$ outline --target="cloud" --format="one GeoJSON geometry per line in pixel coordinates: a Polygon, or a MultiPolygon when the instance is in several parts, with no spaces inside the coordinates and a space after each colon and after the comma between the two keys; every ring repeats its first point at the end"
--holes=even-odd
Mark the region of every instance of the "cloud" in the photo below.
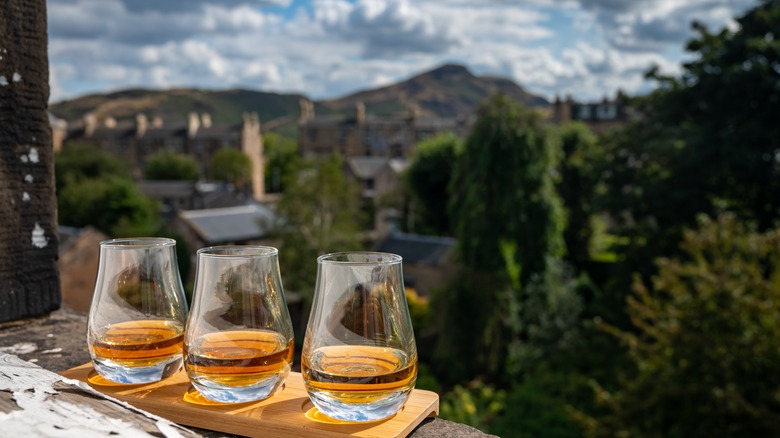
{"type": "Polygon", "coordinates": [[[291,0],[121,0],[125,7],[132,12],[137,12],[156,11],[170,13],[179,13],[189,10],[195,10],[210,5],[218,5],[222,7],[229,8],[247,5],[272,6],[288,6],[291,0]]]}
{"type": "Polygon", "coordinates": [[[604,35],[609,44],[622,50],[645,51],[662,51],[670,45],[677,45],[694,36],[690,26],[693,21],[698,21],[716,30],[733,24],[731,17],[742,13],[757,4],[757,0],[635,0],[631,1],[617,0],[579,0],[580,6],[591,14],[596,30],[604,35]]]}
{"type": "Polygon", "coordinates": [[[48,6],[49,14],[49,33],[59,38],[70,39],[100,39],[112,43],[143,45],[179,41],[208,33],[242,32],[253,29],[257,29],[267,24],[265,15],[245,4],[231,8],[204,3],[201,10],[182,10],[174,16],[158,10],[144,9],[140,10],[128,9],[122,0],[105,0],[98,2],[94,0],[50,0],[48,6]]]}
{"type": "Polygon", "coordinates": [[[362,55],[367,58],[376,57],[395,56],[411,52],[434,53],[446,52],[460,42],[452,29],[444,23],[437,21],[423,10],[407,0],[360,0],[353,4],[343,1],[322,0],[315,3],[314,21],[318,23],[326,34],[343,40],[356,42],[363,48],[362,55]]]}
{"type": "Polygon", "coordinates": [[[48,0],[52,96],[54,100],[87,92],[133,87],[195,87],[216,88],[242,87],[281,92],[300,92],[315,98],[329,98],[398,81],[447,62],[465,63],[474,73],[508,77],[530,91],[549,98],[569,93],[580,99],[599,99],[620,87],[630,93],[646,90],[649,86],[641,74],[655,64],[671,72],[678,70],[684,43],[690,35],[689,24],[694,18],[716,28],[733,23],[732,18],[757,0],[473,0],[144,0],[48,0]]]}

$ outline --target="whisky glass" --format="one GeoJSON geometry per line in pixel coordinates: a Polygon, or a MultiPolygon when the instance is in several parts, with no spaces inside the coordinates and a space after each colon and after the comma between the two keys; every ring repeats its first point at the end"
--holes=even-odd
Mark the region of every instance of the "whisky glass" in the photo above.
{"type": "Polygon", "coordinates": [[[100,242],[100,256],[96,284],[89,314],[87,341],[94,369],[102,377],[113,382],[125,384],[137,384],[155,382],[171,376],[180,370],[182,363],[182,346],[183,332],[187,316],[187,305],[177,265],[174,240],[165,238],[129,238],[108,240],[100,242]]]}
{"type": "Polygon", "coordinates": [[[276,248],[259,246],[221,246],[200,249],[197,254],[196,278],[192,309],[186,325],[184,344],[185,369],[194,388],[208,400],[224,403],[239,403],[261,400],[270,396],[283,386],[293,362],[294,342],[292,325],[283,290],[278,263],[278,252],[276,248]]]}
{"type": "Polygon", "coordinates": [[[355,422],[376,421],[391,417],[402,408],[414,387],[417,375],[417,350],[404,290],[401,257],[394,254],[370,252],[344,252],[324,255],[318,258],[318,270],[313,302],[303,345],[301,372],[310,400],[321,413],[336,420],[355,422]]]}

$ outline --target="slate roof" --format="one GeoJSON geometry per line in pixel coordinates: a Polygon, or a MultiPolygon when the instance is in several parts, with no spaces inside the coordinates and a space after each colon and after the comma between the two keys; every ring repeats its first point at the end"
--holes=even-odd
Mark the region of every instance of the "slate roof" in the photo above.
{"type": "Polygon", "coordinates": [[[376,247],[376,251],[385,252],[396,254],[401,256],[404,262],[411,263],[422,263],[435,265],[439,265],[445,262],[447,256],[454,247],[456,241],[452,238],[446,237],[432,236],[393,232],[379,242],[376,247]]]}
{"type": "Polygon", "coordinates": [[[148,180],[144,180],[138,183],[143,195],[158,198],[188,198],[197,194],[197,181],[148,180]]]}
{"type": "Polygon", "coordinates": [[[179,213],[179,217],[186,223],[208,244],[215,244],[244,241],[262,238],[268,234],[268,228],[274,219],[275,215],[269,208],[258,204],[252,204],[243,206],[184,211],[179,213]]]}
{"type": "Polygon", "coordinates": [[[381,171],[384,166],[388,164],[389,159],[385,157],[352,157],[347,160],[347,164],[349,168],[356,177],[360,179],[372,179],[381,171]]]}

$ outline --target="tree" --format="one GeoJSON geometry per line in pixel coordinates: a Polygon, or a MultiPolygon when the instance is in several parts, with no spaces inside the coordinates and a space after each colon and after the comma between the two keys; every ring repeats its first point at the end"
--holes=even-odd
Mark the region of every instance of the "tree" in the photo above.
{"type": "Polygon", "coordinates": [[[166,149],[162,149],[151,154],[147,157],[144,169],[144,178],[148,180],[170,180],[193,181],[198,180],[200,176],[198,164],[192,155],[180,154],[166,149]]]}
{"type": "Polygon", "coordinates": [[[95,227],[107,234],[116,237],[126,237],[142,235],[154,235],[158,229],[157,218],[158,207],[152,200],[142,195],[132,181],[117,177],[98,179],[83,179],[70,183],[59,193],[58,200],[61,224],[79,227],[90,225],[95,227]]]}
{"type": "Polygon", "coordinates": [[[595,235],[594,223],[595,219],[594,202],[598,181],[594,171],[594,166],[598,158],[600,149],[595,136],[587,126],[579,122],[571,122],[561,125],[556,129],[556,133],[559,137],[563,155],[560,166],[560,179],[557,184],[557,190],[563,202],[566,216],[566,227],[563,235],[565,241],[567,259],[577,267],[582,267],[590,260],[591,241],[595,235]]]}
{"type": "Polygon", "coordinates": [[[562,256],[564,249],[562,237],[563,219],[560,202],[554,188],[553,174],[559,158],[558,145],[552,142],[543,125],[541,116],[505,95],[497,94],[478,108],[476,122],[457,161],[451,187],[452,199],[451,211],[454,218],[460,260],[463,265],[472,269],[490,272],[502,271],[505,267],[501,247],[506,242],[516,246],[515,259],[522,269],[523,284],[533,275],[544,271],[546,256],[562,256]]]}
{"type": "Polygon", "coordinates": [[[759,5],[736,20],[739,26],[737,30],[725,29],[716,34],[709,33],[701,24],[693,24],[700,36],[688,43],[687,49],[698,55],[693,61],[684,65],[683,75],[677,79],[653,76],[661,80],[662,90],[658,93],[657,116],[659,122],[674,122],[688,143],[681,158],[698,172],[691,175],[704,192],[725,199],[731,209],[742,217],[755,220],[760,229],[770,229],[780,215],[780,158],[780,128],[774,115],[780,111],[780,41],[777,36],[780,25],[780,0],[763,0],[759,5]]]}
{"type": "Polygon", "coordinates": [[[222,148],[213,155],[211,163],[211,174],[216,179],[232,183],[236,188],[243,188],[250,180],[252,172],[252,163],[250,158],[243,152],[236,149],[226,148],[222,148]]]}
{"type": "Polygon", "coordinates": [[[411,159],[411,163],[405,174],[406,181],[416,199],[415,206],[417,211],[414,231],[423,234],[452,235],[450,219],[448,212],[449,195],[448,191],[460,145],[459,139],[453,133],[447,133],[420,142],[416,147],[411,159]]]}
{"type": "Polygon", "coordinates": [[[558,145],[553,142],[544,127],[540,115],[500,93],[478,107],[476,122],[455,165],[455,173],[450,186],[458,258],[462,268],[457,280],[452,286],[437,293],[434,298],[439,333],[447,333],[437,341],[434,356],[439,364],[446,364],[446,371],[452,379],[468,378],[479,372],[499,379],[506,364],[508,346],[521,334],[520,307],[523,289],[534,277],[544,273],[549,259],[561,257],[563,250],[563,221],[560,203],[555,193],[553,180],[558,145]]]}
{"type": "Polygon", "coordinates": [[[628,348],[632,372],[624,370],[621,387],[614,391],[599,390],[599,397],[608,409],[608,414],[590,422],[590,435],[595,436],[735,437],[780,435],[780,426],[776,420],[780,407],[777,395],[780,391],[780,251],[780,230],[758,232],[739,222],[734,214],[723,214],[716,220],[702,218],[698,229],[686,232],[681,246],[684,254],[675,259],[660,259],[658,272],[650,287],[638,281],[635,286],[635,294],[629,300],[629,311],[634,327],[630,330],[607,327],[628,348]]]}
{"type": "Polygon", "coordinates": [[[324,253],[360,249],[359,233],[361,220],[359,187],[344,175],[342,158],[334,155],[307,164],[299,172],[292,174],[285,183],[285,194],[278,204],[277,211],[280,221],[276,226],[276,234],[280,239],[280,263],[287,274],[285,284],[291,290],[303,291],[308,299],[313,292],[313,283],[316,276],[316,258],[324,253]]]}
{"type": "Polygon", "coordinates": [[[739,26],[736,30],[725,29],[715,35],[696,23],[697,36],[686,45],[695,58],[684,65],[681,77],[664,77],[653,71],[647,75],[659,81],[661,87],[650,95],[634,102],[644,117],[612,138],[599,170],[608,191],[599,201],[614,223],[613,231],[626,239],[628,247],[624,250],[626,270],[649,275],[654,271],[651,261],[660,256],[675,254],[683,229],[695,226],[696,216],[701,213],[712,215],[725,208],[765,229],[772,227],[780,217],[780,167],[778,163],[780,148],[780,128],[774,115],[780,112],[780,41],[776,37],[780,24],[780,0],[763,0],[758,6],[736,19],[739,26]]]}
{"type": "Polygon", "coordinates": [[[0,322],[43,314],[59,308],[61,300],[57,267],[58,247],[57,219],[54,176],[54,164],[51,128],[47,113],[49,93],[46,5],[45,0],[7,0],[0,8],[0,45],[3,69],[0,78],[0,177],[3,183],[0,189],[0,220],[2,227],[0,234],[0,322]]]}
{"type": "Polygon", "coordinates": [[[289,175],[294,172],[299,166],[298,161],[300,160],[297,143],[289,138],[273,133],[266,133],[263,138],[266,167],[265,172],[265,185],[271,193],[283,192],[284,188],[282,182],[288,179],[289,175]]]}
{"type": "Polygon", "coordinates": [[[86,179],[99,179],[111,177],[131,178],[131,172],[127,165],[112,155],[90,144],[72,143],[66,143],[60,152],[55,156],[56,182],[57,192],[61,191],[70,182],[74,182],[86,179]]]}

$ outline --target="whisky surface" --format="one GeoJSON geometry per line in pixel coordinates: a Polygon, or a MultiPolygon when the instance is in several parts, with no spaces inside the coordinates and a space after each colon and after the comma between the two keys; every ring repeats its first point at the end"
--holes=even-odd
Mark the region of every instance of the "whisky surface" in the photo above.
{"type": "Polygon", "coordinates": [[[179,322],[162,320],[140,320],[112,324],[99,331],[89,346],[96,359],[101,360],[108,360],[120,365],[130,367],[143,367],[153,365],[169,359],[174,356],[182,354],[183,326],[179,322]]]}
{"type": "Polygon", "coordinates": [[[223,386],[247,386],[280,374],[286,376],[290,369],[293,358],[293,340],[287,341],[280,333],[264,330],[236,330],[206,334],[185,345],[185,367],[191,379],[204,379],[223,386]]]}
{"type": "Polygon", "coordinates": [[[329,346],[316,349],[304,357],[302,364],[302,375],[308,390],[333,398],[344,403],[369,403],[386,397],[413,389],[417,374],[417,355],[411,357],[401,350],[391,348],[368,346],[329,346]]]}

